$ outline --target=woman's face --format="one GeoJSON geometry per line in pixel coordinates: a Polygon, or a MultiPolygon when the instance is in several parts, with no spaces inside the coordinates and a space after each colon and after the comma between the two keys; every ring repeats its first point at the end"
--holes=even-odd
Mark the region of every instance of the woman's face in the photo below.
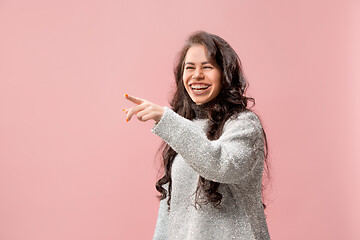
{"type": "Polygon", "coordinates": [[[221,70],[217,67],[215,63],[211,62],[210,61],[207,56],[207,51],[206,47],[200,44],[198,44],[189,48],[186,54],[184,63],[183,80],[184,85],[189,95],[194,102],[199,105],[209,102],[215,98],[220,92],[221,88],[221,70]]]}

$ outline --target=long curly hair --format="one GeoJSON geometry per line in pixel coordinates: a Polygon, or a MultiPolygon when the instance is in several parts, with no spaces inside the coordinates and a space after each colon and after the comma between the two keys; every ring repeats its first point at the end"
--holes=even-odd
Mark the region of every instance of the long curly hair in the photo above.
{"type": "MultiPolygon", "coordinates": [[[[192,107],[193,102],[186,90],[183,81],[184,62],[188,49],[194,45],[201,44],[207,49],[208,59],[216,62],[222,73],[221,84],[221,90],[217,97],[212,100],[211,108],[207,108],[206,112],[207,116],[210,121],[207,132],[207,138],[210,140],[216,140],[221,136],[223,127],[226,121],[235,114],[249,110],[247,106],[249,101],[253,102],[253,106],[256,104],[254,98],[244,96],[249,83],[245,79],[240,59],[231,46],[223,39],[219,36],[202,31],[198,31],[190,35],[178,56],[174,69],[176,85],[176,90],[170,103],[172,110],[181,116],[190,120],[195,118],[195,112],[192,107]]],[[[172,185],[171,172],[172,164],[177,154],[168,144],[163,141],[158,151],[162,153],[164,171],[164,175],[156,182],[156,188],[160,193],[159,199],[162,200],[168,196],[167,205],[170,210],[171,193],[172,185]],[[168,189],[163,188],[163,184],[168,184],[168,189]]],[[[215,207],[221,204],[222,194],[217,191],[220,183],[208,180],[199,175],[198,184],[195,193],[195,206],[210,203],[215,207]]],[[[269,176],[268,155],[268,148],[265,130],[262,129],[265,144],[264,161],[264,173],[269,176]]],[[[265,210],[264,199],[264,192],[265,186],[263,180],[262,187],[262,203],[265,210]]]]}

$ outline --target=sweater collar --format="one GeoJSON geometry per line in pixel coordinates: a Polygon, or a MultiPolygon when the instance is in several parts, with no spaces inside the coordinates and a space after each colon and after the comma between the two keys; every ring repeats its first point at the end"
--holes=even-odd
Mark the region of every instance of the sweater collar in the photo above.
{"type": "Polygon", "coordinates": [[[212,108],[214,104],[214,101],[211,101],[200,105],[198,105],[192,101],[191,106],[195,113],[195,117],[198,119],[204,119],[208,118],[207,115],[208,110],[212,108]]]}

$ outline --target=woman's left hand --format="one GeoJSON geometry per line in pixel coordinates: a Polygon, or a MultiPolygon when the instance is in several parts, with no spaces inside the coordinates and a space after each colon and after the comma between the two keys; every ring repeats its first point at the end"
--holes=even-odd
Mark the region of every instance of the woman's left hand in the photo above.
{"type": "Polygon", "coordinates": [[[164,107],[155,104],[143,99],[131,96],[125,94],[125,98],[130,101],[136,104],[138,104],[130,109],[126,109],[122,110],[127,114],[127,121],[130,121],[132,116],[136,114],[139,120],[144,122],[148,120],[153,119],[156,123],[160,120],[163,115],[165,110],[164,107]]]}

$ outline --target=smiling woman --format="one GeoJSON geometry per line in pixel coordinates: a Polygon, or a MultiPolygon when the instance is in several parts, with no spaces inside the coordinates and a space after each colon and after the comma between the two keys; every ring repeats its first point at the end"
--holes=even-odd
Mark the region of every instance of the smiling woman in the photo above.
{"type": "Polygon", "coordinates": [[[207,55],[207,51],[204,45],[198,44],[191,47],[187,52],[185,59],[185,68],[183,76],[184,85],[187,91],[193,102],[199,105],[209,102],[215,98],[219,93],[221,89],[221,71],[218,66],[214,63],[210,63],[207,55]]]}
{"type": "Polygon", "coordinates": [[[262,183],[263,171],[267,172],[267,144],[266,135],[258,116],[247,107],[248,101],[256,102],[253,98],[245,97],[246,84],[239,57],[226,41],[216,35],[201,31],[191,35],[180,53],[175,70],[176,91],[170,104],[171,108],[159,106],[146,100],[126,95],[125,97],[137,105],[129,109],[124,109],[128,121],[135,114],[140,121],[155,120],[152,132],[164,140],[161,149],[165,175],[157,181],[156,188],[161,195],[157,222],[153,239],[158,240],[168,239],[173,240],[200,239],[204,240],[231,239],[270,239],[264,211],[266,206],[262,200],[263,187],[262,183]]]}

